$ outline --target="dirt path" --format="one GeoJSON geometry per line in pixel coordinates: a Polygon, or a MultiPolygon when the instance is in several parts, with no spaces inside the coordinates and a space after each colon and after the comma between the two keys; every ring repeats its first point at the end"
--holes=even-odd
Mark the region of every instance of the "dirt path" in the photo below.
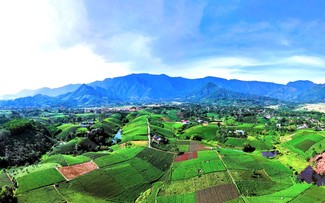
{"type": "Polygon", "coordinates": [[[64,199],[66,203],[70,203],[69,202],[62,194],[57,188],[54,184],[53,186],[54,188],[60,196],[64,199]]]}
{"type": "Polygon", "coordinates": [[[147,117],[147,121],[148,135],[148,148],[152,148],[151,145],[151,134],[150,136],[151,133],[149,120],[147,117]]]}
{"type": "MultiPolygon", "coordinates": [[[[222,162],[225,168],[227,173],[228,173],[229,176],[236,188],[239,194],[241,194],[239,189],[238,186],[237,186],[235,181],[230,171],[227,167],[225,163],[222,158],[222,156],[217,152],[219,151],[215,151],[222,162]]],[[[248,203],[248,201],[242,196],[241,196],[244,202],[248,203]]]]}

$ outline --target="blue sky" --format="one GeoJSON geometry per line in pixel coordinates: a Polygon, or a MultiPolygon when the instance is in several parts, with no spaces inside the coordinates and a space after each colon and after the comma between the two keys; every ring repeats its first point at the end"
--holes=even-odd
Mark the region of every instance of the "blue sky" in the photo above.
{"type": "Polygon", "coordinates": [[[283,0],[165,0],[57,0],[31,0],[27,2],[15,0],[0,1],[0,23],[2,27],[0,37],[1,68],[0,95],[14,93],[22,89],[33,89],[43,87],[57,87],[72,83],[85,83],[106,78],[144,72],[192,78],[211,76],[233,79],[267,81],[281,83],[297,80],[309,80],[319,83],[325,83],[325,41],[324,37],[325,29],[325,0],[299,0],[295,1],[283,0]]]}

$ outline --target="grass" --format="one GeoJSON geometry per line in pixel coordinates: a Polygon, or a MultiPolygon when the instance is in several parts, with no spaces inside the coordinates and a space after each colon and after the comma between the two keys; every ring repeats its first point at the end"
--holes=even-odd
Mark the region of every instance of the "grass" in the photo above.
{"type": "Polygon", "coordinates": [[[56,183],[61,182],[65,180],[59,172],[54,168],[51,168],[47,169],[33,172],[24,176],[17,178],[18,186],[18,188],[17,193],[20,194],[30,190],[35,189],[46,186],[56,183]]]}
{"type": "Polygon", "coordinates": [[[178,148],[180,152],[188,152],[189,150],[189,145],[177,145],[178,148]]]}
{"type": "Polygon", "coordinates": [[[13,186],[13,184],[9,178],[6,173],[2,172],[0,172],[0,188],[3,186],[13,186]]]}

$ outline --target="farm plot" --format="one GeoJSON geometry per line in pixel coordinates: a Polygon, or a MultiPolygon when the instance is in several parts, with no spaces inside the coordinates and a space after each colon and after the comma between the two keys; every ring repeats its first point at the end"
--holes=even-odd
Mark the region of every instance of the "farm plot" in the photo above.
{"type": "Polygon", "coordinates": [[[137,170],[137,172],[141,174],[145,179],[146,181],[151,182],[158,180],[164,173],[160,170],[153,166],[149,163],[139,158],[135,157],[135,158],[128,161],[126,162],[128,163],[137,170]]]}
{"type": "Polygon", "coordinates": [[[203,125],[197,125],[185,130],[184,134],[181,135],[182,139],[190,138],[196,135],[198,135],[202,136],[203,139],[208,140],[215,140],[216,138],[217,126],[215,125],[201,126],[203,125]]]}
{"type": "Polygon", "coordinates": [[[191,141],[190,144],[189,150],[190,152],[194,152],[202,150],[207,150],[205,146],[199,143],[200,142],[191,141]]]}
{"type": "Polygon", "coordinates": [[[291,201],[289,202],[292,203],[298,203],[315,202],[324,202],[324,200],[325,188],[323,187],[311,186],[311,187],[299,195],[291,201]]]}
{"type": "Polygon", "coordinates": [[[162,196],[157,198],[157,203],[189,203],[194,203],[196,202],[195,197],[195,193],[186,193],[188,194],[183,194],[167,196],[162,196]]]}
{"type": "Polygon", "coordinates": [[[94,159],[94,161],[99,167],[103,167],[126,161],[131,159],[133,158],[145,148],[143,147],[131,147],[133,148],[128,148],[120,149],[118,150],[101,157],[94,159]]]}
{"type": "Polygon", "coordinates": [[[149,163],[153,166],[162,171],[164,171],[168,170],[172,162],[173,162],[174,154],[167,153],[149,148],[146,148],[143,150],[135,156],[149,163]]]}
{"type": "Polygon", "coordinates": [[[189,152],[182,154],[175,158],[174,162],[179,162],[188,160],[197,158],[198,156],[197,152],[189,152]]]}
{"type": "Polygon", "coordinates": [[[91,159],[89,157],[83,156],[76,156],[68,155],[56,154],[58,155],[54,155],[44,158],[41,163],[56,163],[61,165],[62,166],[67,166],[71,165],[78,164],[90,161],[91,159]]]}
{"type": "Polygon", "coordinates": [[[283,144],[283,145],[292,151],[302,156],[302,157],[306,157],[306,156],[305,152],[309,150],[312,146],[321,141],[324,140],[325,137],[323,135],[306,131],[302,131],[297,133],[291,138],[293,139],[289,141],[283,144]]]}
{"type": "Polygon", "coordinates": [[[123,142],[135,140],[144,140],[148,139],[147,137],[148,133],[147,120],[147,116],[140,116],[134,119],[125,126],[123,127],[123,131],[122,140],[123,142]]]}
{"type": "Polygon", "coordinates": [[[224,143],[228,146],[235,147],[243,147],[245,142],[248,140],[244,138],[238,138],[228,137],[226,142],[224,143]]]}
{"type": "Polygon", "coordinates": [[[18,202],[27,203],[31,203],[35,202],[42,203],[49,203],[47,202],[56,203],[60,203],[65,202],[65,199],[58,193],[54,187],[55,186],[46,186],[48,187],[43,187],[39,189],[32,190],[23,194],[18,196],[18,202]]]}
{"type": "Polygon", "coordinates": [[[120,163],[122,164],[115,165],[105,169],[114,179],[118,180],[121,185],[125,188],[132,187],[136,185],[146,183],[146,181],[144,177],[133,167],[132,167],[130,163],[120,163]]]}
{"type": "Polygon", "coordinates": [[[75,165],[62,167],[57,168],[57,169],[64,177],[68,181],[80,176],[88,173],[94,170],[97,170],[98,168],[98,167],[94,162],[90,161],[85,163],[75,165]]]}
{"type": "Polygon", "coordinates": [[[68,182],[61,183],[58,188],[57,188],[64,197],[70,202],[86,202],[87,198],[89,202],[97,202],[97,199],[102,200],[107,200],[120,194],[124,192],[125,188],[115,178],[109,174],[107,170],[103,169],[98,169],[87,174],[83,176],[80,176],[68,182]]]}
{"type": "Polygon", "coordinates": [[[27,191],[50,185],[56,183],[61,182],[65,180],[63,176],[54,168],[48,168],[50,169],[41,170],[30,173],[21,177],[17,178],[18,186],[17,194],[20,194],[27,191]]]}
{"type": "Polygon", "coordinates": [[[174,195],[175,193],[180,194],[190,193],[193,192],[212,187],[225,184],[231,183],[230,179],[227,173],[225,172],[217,172],[213,173],[205,174],[200,177],[196,177],[188,179],[176,181],[173,181],[167,184],[165,184],[160,188],[159,192],[159,196],[165,196],[174,195]]]}
{"type": "Polygon", "coordinates": [[[288,202],[309,188],[312,185],[301,183],[303,184],[296,184],[290,187],[285,189],[278,192],[273,193],[268,195],[252,197],[248,197],[249,202],[255,203],[266,202],[276,202],[283,203],[288,202]]]}
{"type": "Polygon", "coordinates": [[[239,196],[239,194],[235,185],[233,184],[224,184],[226,185],[222,185],[205,189],[200,191],[196,192],[196,203],[223,203],[223,202],[238,198],[239,196]]]}
{"type": "Polygon", "coordinates": [[[221,171],[225,170],[224,166],[222,162],[217,155],[215,151],[199,151],[198,154],[198,158],[180,162],[176,162],[173,164],[172,171],[172,180],[181,180],[190,178],[203,175],[204,174],[221,171]]]}

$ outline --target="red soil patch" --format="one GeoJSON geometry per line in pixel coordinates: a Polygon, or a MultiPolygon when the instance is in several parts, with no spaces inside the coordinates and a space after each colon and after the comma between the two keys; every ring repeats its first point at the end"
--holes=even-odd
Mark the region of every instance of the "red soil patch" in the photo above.
{"type": "Polygon", "coordinates": [[[186,153],[185,153],[177,157],[174,161],[177,162],[185,161],[190,159],[194,159],[198,157],[198,156],[197,152],[188,152],[186,153]]]}
{"type": "Polygon", "coordinates": [[[78,164],[70,166],[62,167],[56,169],[63,175],[63,177],[68,181],[73,179],[77,177],[88,173],[99,168],[93,161],[89,161],[91,162],[81,163],[83,164],[78,164]]]}
{"type": "Polygon", "coordinates": [[[314,162],[314,167],[313,167],[314,169],[318,174],[325,175],[325,151],[324,153],[317,155],[313,158],[312,157],[311,162],[314,162]]]}

